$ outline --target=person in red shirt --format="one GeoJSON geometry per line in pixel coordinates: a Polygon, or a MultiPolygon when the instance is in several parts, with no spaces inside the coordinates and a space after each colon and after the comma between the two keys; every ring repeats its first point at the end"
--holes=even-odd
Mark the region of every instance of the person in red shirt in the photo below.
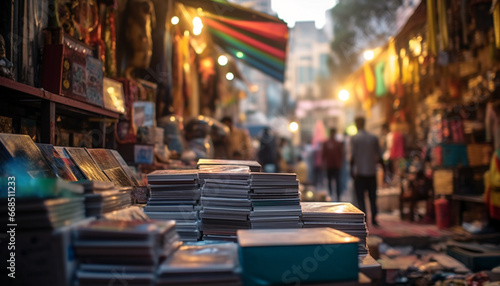
{"type": "Polygon", "coordinates": [[[340,171],[343,163],[344,153],[344,148],[343,143],[339,141],[335,138],[336,132],[336,128],[331,128],[329,138],[326,142],[323,143],[322,150],[322,155],[323,161],[327,171],[327,175],[329,192],[331,197],[333,197],[333,192],[332,181],[334,178],[336,187],[337,201],[340,201],[341,186],[340,177],[340,171]]]}

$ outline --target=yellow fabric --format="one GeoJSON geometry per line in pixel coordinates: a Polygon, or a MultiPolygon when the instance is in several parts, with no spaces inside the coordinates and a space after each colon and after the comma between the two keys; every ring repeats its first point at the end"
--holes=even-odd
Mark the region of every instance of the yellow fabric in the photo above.
{"type": "Polygon", "coordinates": [[[440,35],[440,39],[441,49],[445,51],[448,47],[449,42],[449,38],[447,22],[447,16],[446,5],[445,0],[438,0],[438,19],[440,35]]]}
{"type": "Polygon", "coordinates": [[[494,26],[495,44],[496,48],[499,49],[500,49],[500,5],[498,4],[497,4],[494,9],[493,14],[494,26]]]}
{"type": "Polygon", "coordinates": [[[365,64],[363,68],[365,68],[364,69],[366,88],[369,93],[372,93],[375,89],[375,79],[373,71],[370,66],[369,64],[365,64]]]}
{"type": "Polygon", "coordinates": [[[400,77],[400,72],[397,53],[396,52],[395,43],[393,38],[392,37],[389,41],[388,49],[387,54],[387,65],[385,71],[386,86],[390,87],[389,88],[389,91],[394,94],[396,92],[395,87],[397,82],[400,77]]]}
{"type": "Polygon", "coordinates": [[[427,33],[429,52],[431,56],[437,56],[437,51],[436,32],[435,7],[434,5],[435,1],[433,0],[427,0],[427,33]]]}

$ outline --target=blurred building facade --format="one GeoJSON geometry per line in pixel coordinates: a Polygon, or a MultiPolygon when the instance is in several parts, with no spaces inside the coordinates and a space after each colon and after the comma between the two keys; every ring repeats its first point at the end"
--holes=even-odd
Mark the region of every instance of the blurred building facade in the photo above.
{"type": "Polygon", "coordinates": [[[300,135],[303,143],[310,142],[313,136],[313,132],[316,121],[322,120],[326,128],[332,127],[343,128],[344,122],[342,108],[342,103],[338,101],[333,89],[333,80],[329,71],[329,59],[331,55],[330,42],[333,36],[331,33],[332,29],[327,29],[327,25],[332,25],[327,18],[325,28],[321,29],[317,29],[314,21],[309,21],[297,22],[290,32],[289,49],[287,61],[287,66],[285,86],[292,100],[296,102],[295,117],[299,122],[301,127],[300,135]]]}

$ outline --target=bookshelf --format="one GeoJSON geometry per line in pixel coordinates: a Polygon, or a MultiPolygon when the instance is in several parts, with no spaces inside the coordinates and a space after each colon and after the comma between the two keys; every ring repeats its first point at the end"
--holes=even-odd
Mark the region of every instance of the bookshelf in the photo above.
{"type": "MultiPolygon", "coordinates": [[[[119,117],[119,113],[114,112],[95,105],[56,94],[2,77],[0,77],[0,115],[11,116],[27,116],[35,114],[39,114],[40,121],[40,135],[41,143],[46,143],[55,145],[56,127],[57,116],[62,115],[77,120],[83,120],[91,122],[101,122],[101,129],[105,134],[105,122],[116,121],[119,117]]],[[[104,136],[102,136],[102,146],[99,147],[104,147],[104,136]]]]}

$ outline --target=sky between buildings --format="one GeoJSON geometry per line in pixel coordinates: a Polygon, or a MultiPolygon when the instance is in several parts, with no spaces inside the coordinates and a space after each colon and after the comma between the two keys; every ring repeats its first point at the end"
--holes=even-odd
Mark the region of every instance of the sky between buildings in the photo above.
{"type": "Polygon", "coordinates": [[[297,21],[315,21],[315,26],[318,28],[323,28],[325,21],[325,11],[333,7],[337,1],[335,0],[272,0],[271,4],[272,8],[279,15],[277,16],[287,22],[289,27],[293,27],[297,21]]]}

